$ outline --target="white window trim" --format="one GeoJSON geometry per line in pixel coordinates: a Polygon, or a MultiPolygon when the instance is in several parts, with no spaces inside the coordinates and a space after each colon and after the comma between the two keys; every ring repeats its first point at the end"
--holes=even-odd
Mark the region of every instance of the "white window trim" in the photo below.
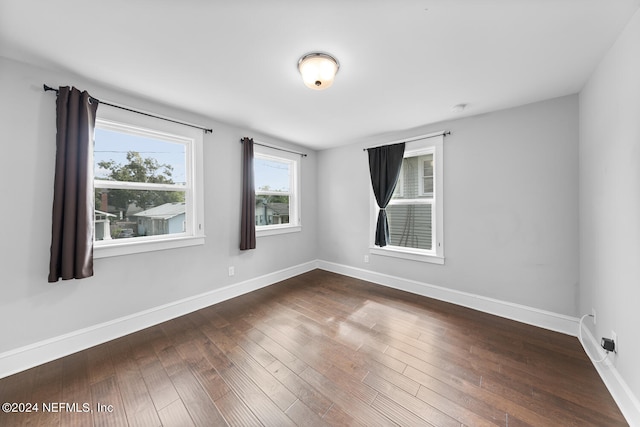
{"type": "MultiPolygon", "coordinates": [[[[445,263],[444,241],[443,206],[443,166],[444,162],[443,149],[444,136],[439,132],[435,134],[422,135],[411,139],[412,141],[406,143],[404,158],[434,152],[434,197],[435,209],[432,213],[432,228],[435,232],[433,236],[433,250],[426,250],[388,245],[382,248],[375,245],[375,232],[379,210],[373,192],[370,186],[370,243],[369,252],[372,254],[415,261],[441,264],[445,263]]],[[[397,204],[403,203],[397,200],[393,202],[397,204]]]]}
{"type": "MultiPolygon", "coordinates": [[[[256,141],[254,148],[254,158],[258,157],[282,162],[285,161],[291,165],[290,184],[290,191],[284,194],[289,195],[289,224],[281,224],[260,226],[256,226],[256,238],[283,234],[300,232],[302,229],[300,210],[301,203],[300,184],[300,155],[257,144],[260,141],[256,141]]],[[[284,195],[280,192],[273,192],[273,194],[280,195],[284,195]]],[[[270,192],[261,191],[262,195],[270,192]]]]}
{"type": "Polygon", "coordinates": [[[185,247],[205,244],[204,215],[203,164],[203,131],[118,109],[101,106],[96,123],[97,127],[146,136],[151,135],[155,138],[172,142],[180,141],[187,146],[186,154],[188,158],[185,174],[189,177],[186,185],[177,184],[173,185],[115,182],[99,180],[94,180],[95,187],[149,189],[161,188],[180,191],[185,190],[185,194],[187,210],[187,218],[193,218],[190,224],[187,219],[187,230],[182,233],[175,233],[168,235],[138,237],[127,239],[117,239],[98,241],[94,241],[94,259],[185,247]]]}

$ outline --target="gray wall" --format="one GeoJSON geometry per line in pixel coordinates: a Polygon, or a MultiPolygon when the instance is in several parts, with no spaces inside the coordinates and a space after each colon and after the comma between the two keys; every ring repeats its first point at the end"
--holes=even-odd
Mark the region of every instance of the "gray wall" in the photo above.
{"type": "Polygon", "coordinates": [[[640,311],[637,306],[640,298],[640,11],[638,11],[592,75],[580,95],[580,249],[581,313],[591,313],[592,308],[596,309],[597,323],[594,329],[591,322],[585,322],[594,332],[594,337],[611,336],[612,329],[618,334],[619,353],[608,356],[635,395],[640,397],[640,344],[638,328],[640,324],[640,311]]]}
{"type": "Polygon", "coordinates": [[[436,285],[567,315],[577,315],[578,278],[578,97],[573,95],[488,114],[447,122],[344,147],[321,151],[318,156],[319,208],[319,259],[436,285]],[[370,242],[370,186],[367,157],[363,147],[440,130],[451,130],[444,143],[444,212],[445,266],[371,255],[369,265],[362,262],[370,242]]]}
{"type": "Polygon", "coordinates": [[[132,97],[86,81],[75,75],[55,72],[0,58],[0,121],[2,152],[0,156],[0,181],[3,185],[0,218],[2,241],[0,245],[0,352],[5,351],[128,315],[316,259],[316,153],[307,149],[309,156],[301,161],[303,232],[259,238],[257,250],[241,254],[239,247],[241,136],[253,136],[265,142],[292,148],[296,147],[260,134],[215,122],[211,119],[132,97]],[[95,278],[47,284],[51,225],[51,214],[55,149],[55,94],[42,92],[43,82],[53,86],[74,85],[87,90],[94,96],[172,117],[213,127],[215,133],[206,135],[204,143],[205,217],[206,245],[95,260],[95,278]],[[228,266],[235,266],[236,276],[228,277],[228,266]]]}

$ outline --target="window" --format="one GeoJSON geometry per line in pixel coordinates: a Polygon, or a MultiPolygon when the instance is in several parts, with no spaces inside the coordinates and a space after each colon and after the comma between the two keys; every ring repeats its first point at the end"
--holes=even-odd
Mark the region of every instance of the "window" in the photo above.
{"type": "Polygon", "coordinates": [[[254,168],[256,203],[255,209],[256,237],[268,235],[300,231],[301,229],[299,202],[299,168],[300,156],[255,144],[254,149],[254,168]]]}
{"type": "MultiPolygon", "coordinates": [[[[442,198],[443,156],[442,152],[443,136],[437,136],[406,143],[404,157],[398,181],[391,200],[386,209],[390,233],[390,244],[382,248],[374,246],[372,236],[370,252],[375,254],[443,264],[444,262],[444,251],[442,217],[443,213],[442,198]]],[[[379,209],[372,194],[372,229],[374,234],[379,209]]]]}
{"type": "Polygon", "coordinates": [[[97,114],[94,149],[94,181],[95,203],[94,254],[96,258],[200,244],[204,243],[201,160],[203,131],[120,110],[104,108],[97,114]]]}

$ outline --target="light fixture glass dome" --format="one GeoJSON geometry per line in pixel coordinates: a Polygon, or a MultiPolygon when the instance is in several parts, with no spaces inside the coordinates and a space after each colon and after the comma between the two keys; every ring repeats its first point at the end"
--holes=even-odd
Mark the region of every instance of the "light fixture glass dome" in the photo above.
{"type": "Polygon", "coordinates": [[[304,55],[298,62],[298,68],[302,76],[304,82],[307,87],[316,90],[322,90],[330,87],[333,83],[336,74],[339,68],[339,64],[335,58],[328,54],[317,52],[304,55]]]}

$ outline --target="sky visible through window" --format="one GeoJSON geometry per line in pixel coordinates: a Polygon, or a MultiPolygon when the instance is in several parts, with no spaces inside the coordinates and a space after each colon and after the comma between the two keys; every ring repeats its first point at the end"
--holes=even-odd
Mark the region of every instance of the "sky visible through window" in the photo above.
{"type": "Polygon", "coordinates": [[[271,191],[279,191],[290,192],[289,167],[288,163],[265,159],[256,157],[254,160],[254,177],[256,190],[268,188],[271,191]]]}
{"type": "MultiPolygon", "coordinates": [[[[108,177],[109,171],[98,167],[98,162],[111,160],[123,165],[128,163],[126,156],[129,151],[136,151],[144,158],[155,158],[159,164],[168,164],[173,167],[172,176],[173,183],[186,183],[185,167],[186,159],[185,145],[161,140],[108,130],[96,128],[95,133],[94,158],[94,170],[96,179],[104,179],[108,177]]],[[[159,172],[163,171],[162,167],[159,172]]]]}
{"type": "MultiPolygon", "coordinates": [[[[173,167],[172,176],[174,183],[186,183],[185,168],[185,158],[186,154],[184,145],[151,138],[98,128],[95,128],[94,160],[95,179],[104,179],[108,178],[109,171],[98,167],[99,162],[112,160],[119,164],[124,165],[128,163],[126,156],[129,151],[136,151],[144,158],[154,158],[161,164],[168,164],[173,167]]],[[[255,157],[254,162],[255,189],[263,189],[267,187],[272,191],[290,192],[290,181],[289,177],[290,165],[286,162],[255,157]]]]}

